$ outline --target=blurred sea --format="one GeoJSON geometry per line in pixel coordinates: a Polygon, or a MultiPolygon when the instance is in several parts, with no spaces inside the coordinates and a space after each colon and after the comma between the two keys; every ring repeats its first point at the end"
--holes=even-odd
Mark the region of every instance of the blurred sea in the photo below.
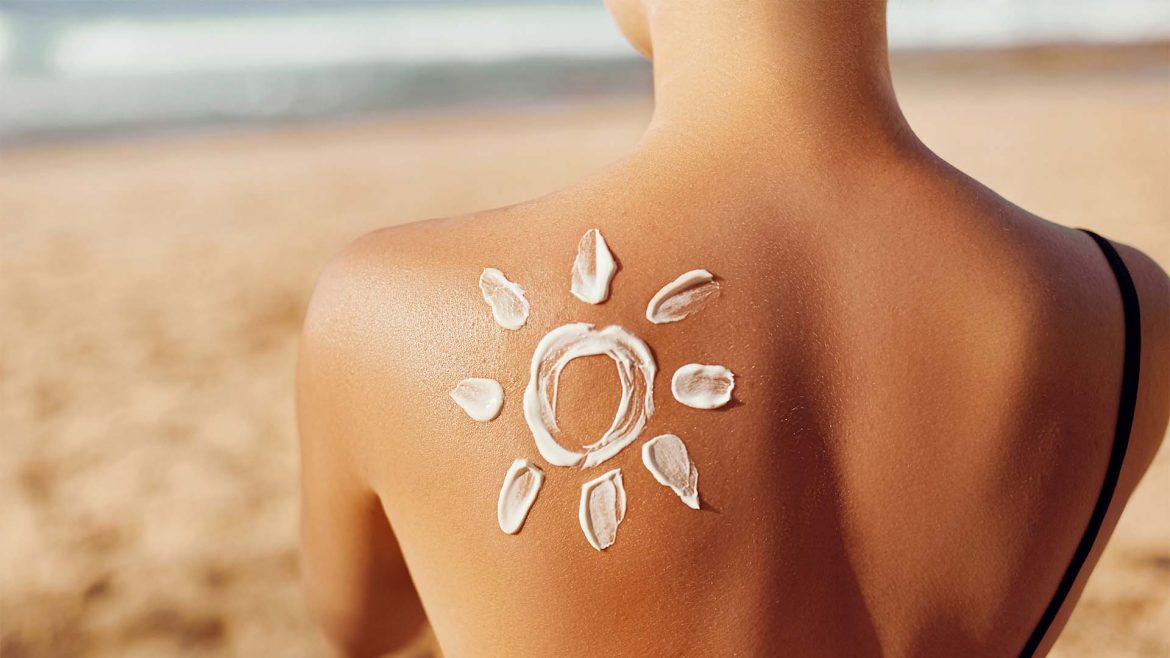
{"type": "MultiPolygon", "coordinates": [[[[0,0],[0,143],[8,144],[81,133],[134,131],[228,123],[355,116],[414,108],[525,103],[650,89],[649,67],[623,40],[598,0],[0,0]]],[[[903,50],[977,49],[1077,43],[1123,43],[1170,40],[1170,3],[1165,0],[890,0],[891,46],[903,50]]]]}

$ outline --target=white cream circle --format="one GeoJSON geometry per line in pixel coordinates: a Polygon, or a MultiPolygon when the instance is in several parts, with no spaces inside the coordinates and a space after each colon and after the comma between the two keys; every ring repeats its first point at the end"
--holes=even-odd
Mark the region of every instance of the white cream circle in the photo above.
{"type": "Polygon", "coordinates": [[[641,340],[620,326],[612,325],[598,331],[589,323],[573,323],[556,328],[543,337],[535,349],[531,362],[530,377],[523,399],[524,415],[541,456],[552,465],[592,467],[615,455],[639,436],[653,412],[653,382],[657,367],[649,347],[641,340]],[[597,442],[584,446],[583,452],[567,449],[553,436],[560,431],[556,421],[556,395],[560,375],[566,364],[576,358],[605,354],[615,362],[621,385],[621,398],[611,426],[597,442]]]}

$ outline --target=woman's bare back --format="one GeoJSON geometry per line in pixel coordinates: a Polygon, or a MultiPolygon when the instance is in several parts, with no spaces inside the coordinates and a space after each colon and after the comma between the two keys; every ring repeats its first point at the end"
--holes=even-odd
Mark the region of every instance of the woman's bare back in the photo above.
{"type": "MultiPolygon", "coordinates": [[[[1008,655],[1020,651],[1054,593],[1096,502],[1114,436],[1124,345],[1122,305],[1112,273],[1089,236],[1030,216],[940,162],[912,140],[829,150],[788,150],[684,139],[659,128],[627,159],[577,186],[523,205],[381,231],[353,243],[324,272],[306,322],[299,386],[305,483],[304,540],[309,597],[330,634],[354,655],[395,645],[428,618],[444,651],[453,656],[685,655],[1008,655]],[[556,466],[543,459],[522,410],[533,350],[550,330],[574,322],[622,326],[653,349],[655,411],[637,439],[614,457],[589,469],[556,466]],[[585,538],[578,515],[582,483],[620,467],[628,504],[613,545],[599,552],[585,538]],[[701,509],[690,509],[643,466],[641,446],[665,432],[681,437],[697,470],[701,509]],[[676,323],[651,324],[644,313],[653,294],[681,273],[702,268],[718,277],[721,294],[700,311],[676,323]],[[581,236],[595,227],[603,234],[620,265],[605,303],[588,305],[570,294],[570,272],[581,236]],[[734,401],[717,411],[688,408],[671,397],[670,376],[688,363],[719,364],[735,373],[734,401]],[[497,499],[507,468],[518,458],[531,460],[546,476],[520,532],[507,535],[496,522],[497,499]],[[477,286],[483,268],[496,268],[523,288],[531,310],[522,329],[504,329],[494,319],[477,286]],[[496,379],[505,392],[501,414],[489,423],[471,420],[448,394],[468,376],[496,379]]],[[[1143,304],[1142,379],[1129,455],[1097,552],[1159,444],[1170,404],[1170,295],[1165,274],[1138,251],[1122,249],[1143,304]]],[[[610,427],[621,391],[611,359],[592,357],[570,361],[561,377],[556,416],[564,436],[586,444],[610,427]]]]}
{"type": "MultiPolygon", "coordinates": [[[[817,194],[815,179],[763,192],[683,173],[664,182],[630,185],[653,176],[623,167],[592,185],[513,208],[382,231],[353,244],[326,272],[309,319],[303,368],[306,431],[320,430],[321,451],[345,452],[380,500],[439,641],[451,655],[759,655],[781,646],[795,655],[1009,653],[1021,647],[1054,590],[1090,515],[1110,451],[1121,383],[1122,315],[1116,282],[1088,236],[1033,219],[976,187],[920,163],[886,164],[817,194]],[[639,440],[602,465],[584,471],[543,462],[521,411],[532,351],[548,331],[570,322],[621,325],[647,342],[657,358],[656,410],[639,440]],[[584,538],[577,518],[581,484],[614,467],[622,470],[629,508],[614,545],[599,553],[584,538]],[[682,437],[699,474],[702,509],[694,512],[654,479],[641,462],[640,443],[665,432],[682,437]],[[655,325],[643,317],[650,296],[679,274],[700,267],[717,274],[721,296],[681,322],[655,325]],[[568,292],[579,237],[598,227],[621,264],[607,302],[584,304],[568,292]],[[737,375],[733,405],[714,411],[687,408],[670,397],[669,376],[686,363],[722,364],[737,375]],[[520,533],[501,533],[494,510],[504,473],[516,458],[530,459],[547,477],[520,533]],[[512,332],[497,325],[476,283],[484,267],[496,267],[522,286],[532,307],[525,327],[512,332]],[[447,395],[466,376],[498,379],[506,395],[501,415],[493,422],[473,422],[447,395]]],[[[1113,518],[1154,454],[1166,416],[1166,283],[1155,265],[1125,250],[1146,305],[1143,385],[1132,447],[1113,518]]],[[[611,360],[596,356],[571,362],[562,378],[556,415],[566,437],[599,437],[611,423],[620,390],[611,360]]]]}

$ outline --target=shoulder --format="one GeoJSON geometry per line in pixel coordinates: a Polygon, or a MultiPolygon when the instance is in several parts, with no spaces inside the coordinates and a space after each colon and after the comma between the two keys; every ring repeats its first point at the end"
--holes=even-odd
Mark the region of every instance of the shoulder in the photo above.
{"type": "Polygon", "coordinates": [[[412,340],[440,319],[469,293],[478,302],[478,287],[465,285],[469,276],[478,277],[482,265],[491,263],[500,253],[518,249],[520,243],[535,244],[540,237],[534,221],[548,205],[540,200],[467,214],[432,219],[376,230],[358,237],[338,252],[322,269],[307,309],[302,336],[302,346],[371,348],[390,340],[412,340]]]}
{"type": "Polygon", "coordinates": [[[332,257],[322,269],[305,312],[297,364],[297,410],[302,426],[315,417],[335,428],[326,434],[352,442],[362,435],[364,420],[375,405],[385,405],[392,401],[400,378],[395,371],[434,309],[435,301],[423,293],[429,287],[437,285],[434,278],[442,271],[441,262],[433,253],[437,238],[422,224],[376,230],[356,238],[332,257]]]}
{"type": "Polygon", "coordinates": [[[337,318],[337,313],[352,309],[352,303],[388,287],[403,287],[406,282],[404,273],[426,265],[428,259],[424,247],[428,238],[433,238],[433,230],[428,231],[427,226],[451,220],[430,220],[424,222],[380,229],[365,234],[349,242],[325,264],[317,280],[308,308],[305,329],[306,333],[328,329],[333,326],[329,321],[337,318]]]}
{"type": "Polygon", "coordinates": [[[368,341],[375,335],[388,340],[417,327],[419,313],[425,313],[426,297],[423,292],[436,286],[443,275],[445,259],[459,242],[459,228],[467,223],[467,218],[457,217],[430,220],[372,231],[353,240],[332,257],[322,269],[307,307],[302,333],[302,350],[321,349],[334,352],[334,356],[344,359],[348,348],[372,348],[368,341]]]}
{"type": "Polygon", "coordinates": [[[503,211],[489,211],[473,215],[436,219],[372,231],[348,243],[322,268],[305,314],[297,364],[297,409],[303,425],[311,415],[335,427],[329,436],[344,437],[348,444],[360,444],[377,429],[377,421],[412,417],[420,383],[434,380],[434,369],[450,361],[459,344],[463,319],[456,311],[480,303],[472,272],[478,255],[491,241],[485,235],[503,211]]]}
{"type": "Polygon", "coordinates": [[[387,313],[370,304],[374,299],[383,298],[392,303],[400,297],[401,282],[396,281],[403,267],[401,261],[409,256],[409,252],[396,237],[397,229],[385,229],[366,234],[351,242],[329,260],[319,275],[305,313],[300,346],[300,377],[323,377],[333,369],[327,366],[355,357],[354,348],[361,343],[361,336],[370,332],[369,323],[381,317],[393,317],[394,313],[387,313]]]}

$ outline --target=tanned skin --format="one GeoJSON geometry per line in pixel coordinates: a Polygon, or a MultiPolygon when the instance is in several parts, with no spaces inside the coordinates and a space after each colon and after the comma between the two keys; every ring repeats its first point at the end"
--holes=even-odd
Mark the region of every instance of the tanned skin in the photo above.
{"type": "MultiPolygon", "coordinates": [[[[306,319],[298,380],[302,448],[304,577],[311,607],[341,655],[370,656],[399,647],[428,622],[449,656],[1006,656],[1018,654],[1052,596],[1091,515],[1113,442],[1122,372],[1123,316],[1118,287],[1102,254],[1086,235],[1031,215],[941,161],[917,140],[898,109],[888,75],[883,3],[722,0],[615,0],[610,7],[628,38],[654,61],[657,110],[643,141],[622,161],[565,190],[516,206],[378,231],[357,240],[328,264],[306,319]],[[625,326],[652,346],[659,364],[655,413],[642,439],[669,432],[682,436],[699,471],[703,510],[690,510],[641,466],[639,441],[594,470],[558,468],[541,460],[521,413],[531,350],[551,328],[577,321],[625,326]],[[602,553],[588,546],[577,523],[580,484],[615,466],[622,469],[630,503],[614,545],[602,553]],[[695,267],[710,269],[724,282],[720,300],[683,322],[654,326],[642,318],[646,302],[663,284],[695,267]],[[608,302],[592,307],[569,295],[569,271],[579,237],[596,226],[622,262],[608,302]],[[723,364],[737,374],[736,403],[721,412],[689,409],[670,399],[669,376],[690,362],[723,364]],[[541,466],[548,477],[520,534],[507,536],[496,526],[495,501],[507,466],[522,456],[541,466]],[[523,285],[533,309],[522,331],[496,326],[475,284],[488,265],[523,285]],[[459,379],[492,376],[506,389],[503,413],[491,423],[473,423],[447,396],[459,379]]],[[[1141,297],[1143,342],[1139,395],[1129,454],[1100,538],[1073,594],[1080,589],[1165,433],[1170,402],[1170,287],[1165,273],[1141,252],[1119,245],[1141,297]]],[[[619,394],[612,362],[598,356],[570,363],[561,382],[558,417],[566,435],[588,442],[609,427],[619,394]]],[[[1047,651],[1076,601],[1072,596],[1044,644],[1047,651]]]]}

